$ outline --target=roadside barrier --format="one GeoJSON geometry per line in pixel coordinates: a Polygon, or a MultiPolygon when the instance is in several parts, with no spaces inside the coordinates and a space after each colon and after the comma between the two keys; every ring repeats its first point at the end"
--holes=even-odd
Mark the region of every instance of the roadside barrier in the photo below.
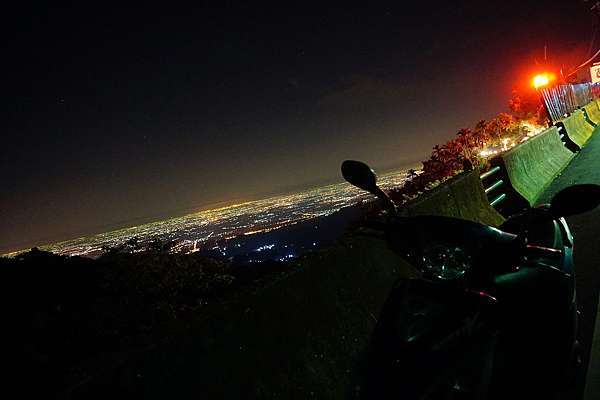
{"type": "Polygon", "coordinates": [[[490,168],[486,171],[480,174],[479,178],[482,183],[483,188],[489,204],[493,208],[503,216],[507,216],[512,215],[528,207],[530,203],[515,190],[511,184],[504,162],[501,157],[496,157],[490,160],[490,168]]]}
{"type": "MultiPolygon", "coordinates": [[[[538,197],[553,180],[566,166],[575,154],[564,146],[559,135],[557,127],[552,127],[539,135],[527,141],[505,153],[491,160],[492,167],[491,172],[496,167],[500,167],[495,174],[504,171],[510,185],[530,205],[534,205],[538,197]]],[[[487,187],[492,193],[495,183],[487,187]]],[[[488,177],[484,176],[482,180],[488,177]]]]}
{"type": "Polygon", "coordinates": [[[572,115],[566,118],[561,121],[564,125],[566,129],[566,133],[569,139],[577,145],[580,150],[591,137],[593,133],[594,129],[592,125],[586,122],[584,114],[582,110],[577,110],[572,113],[572,115]]]}
{"type": "Polygon", "coordinates": [[[571,151],[571,152],[576,153],[581,149],[577,144],[570,139],[566,132],[566,129],[563,122],[559,121],[554,124],[554,125],[557,129],[560,139],[564,146],[571,151]]]}
{"type": "Polygon", "coordinates": [[[600,109],[596,101],[592,101],[592,102],[584,106],[583,109],[587,118],[588,122],[592,123],[595,126],[599,124],[600,122],[600,109]]]}
{"type": "MultiPolygon", "coordinates": [[[[438,215],[459,218],[496,226],[500,225],[504,220],[503,216],[488,202],[488,195],[481,181],[479,171],[475,170],[463,173],[440,185],[430,192],[424,194],[407,204],[403,211],[405,216],[428,215],[438,215]]],[[[500,193],[501,198],[498,202],[504,200],[500,193]]]]}

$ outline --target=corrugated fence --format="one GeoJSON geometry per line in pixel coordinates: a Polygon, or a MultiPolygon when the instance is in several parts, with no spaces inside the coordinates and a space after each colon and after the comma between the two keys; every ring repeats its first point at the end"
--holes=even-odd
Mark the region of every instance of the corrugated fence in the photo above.
{"type": "Polygon", "coordinates": [[[580,84],[565,84],[539,89],[545,104],[546,108],[553,123],[560,121],[579,108],[587,104],[600,97],[600,84],[588,83],[580,84]]]}

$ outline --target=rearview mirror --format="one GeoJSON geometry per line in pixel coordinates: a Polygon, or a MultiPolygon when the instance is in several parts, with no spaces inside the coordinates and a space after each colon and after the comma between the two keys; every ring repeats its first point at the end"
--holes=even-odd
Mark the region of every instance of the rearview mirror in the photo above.
{"type": "Polygon", "coordinates": [[[357,187],[376,195],[380,195],[380,191],[377,185],[377,177],[374,171],[366,164],[362,162],[353,160],[347,160],[342,163],[341,168],[342,174],[345,180],[351,184],[357,187]]]}
{"type": "Polygon", "coordinates": [[[377,186],[377,177],[374,171],[366,164],[362,162],[353,160],[347,160],[342,163],[341,168],[342,174],[345,180],[351,184],[372,194],[376,195],[379,199],[383,201],[386,207],[392,215],[397,215],[398,213],[397,207],[387,194],[377,186]]]}
{"type": "Polygon", "coordinates": [[[568,187],[562,190],[554,196],[551,202],[550,209],[553,216],[558,217],[563,217],[570,216],[590,211],[600,205],[600,186],[593,184],[581,184],[568,187]]]}

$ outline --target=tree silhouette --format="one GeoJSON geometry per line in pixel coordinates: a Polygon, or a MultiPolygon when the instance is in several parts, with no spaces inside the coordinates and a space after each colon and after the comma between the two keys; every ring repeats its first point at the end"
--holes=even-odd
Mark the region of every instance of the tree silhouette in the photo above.
{"type": "Polygon", "coordinates": [[[393,190],[391,194],[395,201],[402,202],[413,198],[461,172],[471,170],[476,167],[484,167],[488,160],[481,155],[481,151],[490,146],[501,146],[507,139],[513,143],[518,143],[526,131],[521,127],[520,122],[527,121],[539,125],[545,125],[545,114],[539,112],[541,103],[539,99],[530,98],[526,101],[514,93],[509,102],[509,108],[513,114],[500,113],[489,121],[481,120],[477,122],[473,128],[462,128],[456,133],[455,137],[444,144],[434,146],[428,159],[422,162],[422,169],[420,173],[412,169],[408,171],[406,181],[403,187],[393,190]]]}

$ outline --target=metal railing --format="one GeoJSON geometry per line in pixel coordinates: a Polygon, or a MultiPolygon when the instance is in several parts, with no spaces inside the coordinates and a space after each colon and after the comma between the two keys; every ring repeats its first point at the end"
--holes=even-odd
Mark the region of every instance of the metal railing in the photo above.
{"type": "Polygon", "coordinates": [[[563,124],[556,124],[557,129],[560,139],[563,144],[563,146],[567,144],[566,130],[563,124]]]}
{"type": "Polygon", "coordinates": [[[495,166],[480,175],[480,179],[484,186],[484,190],[487,197],[490,205],[495,208],[502,202],[507,198],[507,194],[503,192],[500,192],[500,188],[505,187],[505,183],[502,178],[498,178],[499,172],[501,172],[501,166],[495,166]],[[487,181],[489,177],[495,178],[490,185],[486,187],[485,181],[487,181]]]}

